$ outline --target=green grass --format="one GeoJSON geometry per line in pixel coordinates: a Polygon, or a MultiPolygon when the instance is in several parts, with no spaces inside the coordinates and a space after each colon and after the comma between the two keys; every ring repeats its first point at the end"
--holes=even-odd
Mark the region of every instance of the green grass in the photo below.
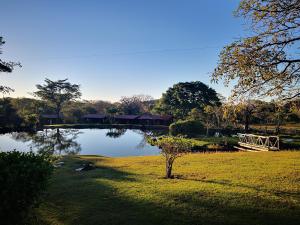
{"type": "Polygon", "coordinates": [[[300,200],[299,193],[300,171],[300,152],[285,151],[279,152],[245,153],[241,152],[231,153],[197,154],[188,155],[175,161],[174,173],[177,179],[164,179],[164,162],[161,156],[113,158],[94,156],[76,156],[65,158],[66,164],[61,168],[56,169],[45,202],[39,207],[39,214],[43,224],[86,225],[104,225],[108,224],[141,225],[157,224],[161,225],[224,224],[252,225],[276,224],[281,225],[300,224],[300,200]],[[98,169],[82,172],[74,172],[75,168],[79,167],[83,160],[92,161],[98,169]]]}

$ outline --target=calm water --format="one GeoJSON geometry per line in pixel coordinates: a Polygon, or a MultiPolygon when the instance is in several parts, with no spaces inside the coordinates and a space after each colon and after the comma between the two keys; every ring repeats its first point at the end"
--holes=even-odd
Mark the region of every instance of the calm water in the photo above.
{"type": "Polygon", "coordinates": [[[156,146],[152,146],[147,143],[145,139],[145,134],[153,133],[155,131],[147,131],[124,129],[112,129],[46,129],[33,134],[25,132],[17,132],[2,134],[0,134],[0,151],[9,151],[15,149],[19,151],[28,151],[32,150],[41,152],[45,151],[57,154],[80,154],[84,155],[88,154],[108,156],[112,157],[131,156],[156,155],[161,151],[156,146]]]}

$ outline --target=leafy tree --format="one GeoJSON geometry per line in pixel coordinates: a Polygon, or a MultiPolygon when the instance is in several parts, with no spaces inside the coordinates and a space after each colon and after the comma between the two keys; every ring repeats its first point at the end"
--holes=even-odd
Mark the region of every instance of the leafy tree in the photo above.
{"type": "MultiPolygon", "coordinates": [[[[186,136],[190,138],[192,137],[196,137],[199,135],[204,133],[204,130],[202,121],[198,120],[180,120],[170,124],[169,129],[169,133],[174,136],[178,136],[178,135],[182,136],[186,136]]],[[[201,115],[202,117],[202,114],[201,115]]]]}
{"type": "Polygon", "coordinates": [[[200,109],[194,108],[189,112],[188,117],[188,119],[193,120],[200,120],[202,117],[202,111],[198,110],[200,109]]]}
{"type": "Polygon", "coordinates": [[[300,98],[296,98],[298,99],[294,99],[293,101],[289,101],[287,104],[287,106],[290,110],[290,114],[288,118],[288,121],[291,122],[298,122],[299,124],[300,120],[300,98]]]}
{"type": "Polygon", "coordinates": [[[237,115],[235,109],[235,105],[229,102],[225,102],[227,103],[223,104],[223,111],[222,118],[224,122],[224,127],[233,127],[237,128],[237,115]]]}
{"type": "Polygon", "coordinates": [[[7,127],[14,128],[20,126],[22,121],[18,114],[17,113],[16,109],[13,106],[10,98],[4,98],[0,99],[0,116],[1,114],[0,121],[0,125],[3,127],[7,127]]]}
{"type": "Polygon", "coordinates": [[[300,60],[299,56],[300,26],[300,0],[242,0],[236,12],[236,16],[242,16],[250,21],[253,35],[234,42],[223,49],[220,54],[219,63],[211,78],[216,82],[223,78],[226,85],[233,80],[238,80],[233,91],[233,97],[239,97],[249,95],[253,98],[254,95],[263,96],[281,96],[281,98],[293,98],[300,95],[300,89],[299,85],[300,77],[300,60]]]}
{"type": "Polygon", "coordinates": [[[118,109],[117,107],[113,106],[110,107],[106,109],[106,113],[107,113],[112,116],[117,114],[119,110],[118,109]]]}
{"type": "Polygon", "coordinates": [[[287,106],[284,101],[276,101],[274,105],[275,109],[274,117],[276,122],[275,130],[276,134],[279,134],[280,132],[280,128],[282,124],[287,118],[290,111],[290,109],[285,106],[287,106]]]}
{"type": "MultiPolygon", "coordinates": [[[[12,62],[6,62],[0,59],[0,73],[3,72],[8,72],[8,73],[12,72],[13,68],[16,66],[21,66],[21,64],[20,63],[12,62]]],[[[11,88],[6,86],[0,85],[0,92],[3,92],[1,93],[6,94],[12,91],[15,91],[11,88]]],[[[2,54],[1,47],[6,42],[2,39],[4,38],[0,36],[0,55],[2,54]]]]}
{"type": "Polygon", "coordinates": [[[150,110],[149,102],[154,99],[151,96],[147,95],[134,95],[130,97],[122,97],[120,101],[120,109],[122,113],[132,115],[137,115],[142,113],[147,112],[150,110]]]}
{"type": "Polygon", "coordinates": [[[207,130],[206,134],[209,135],[209,129],[212,128],[220,129],[221,127],[222,118],[223,114],[223,105],[221,106],[214,106],[208,105],[204,107],[204,110],[200,118],[205,125],[207,130]]]}
{"type": "Polygon", "coordinates": [[[157,146],[161,149],[161,154],[165,157],[166,163],[166,178],[172,178],[172,172],[173,164],[176,158],[178,158],[190,152],[192,147],[192,145],[189,139],[186,139],[177,137],[163,136],[165,137],[161,137],[154,139],[149,139],[149,142],[157,146]]]}
{"type": "Polygon", "coordinates": [[[96,112],[95,108],[91,107],[89,104],[89,103],[78,101],[76,102],[70,102],[63,107],[62,112],[64,116],[64,122],[67,123],[75,123],[80,122],[83,115],[88,113],[96,113],[96,112]]]}
{"type": "Polygon", "coordinates": [[[209,136],[209,129],[214,127],[215,123],[215,117],[214,108],[212,106],[208,105],[204,107],[204,113],[202,115],[203,117],[203,121],[205,125],[206,129],[206,136],[209,136]]]}
{"type": "Polygon", "coordinates": [[[36,127],[39,122],[39,115],[35,114],[27,114],[23,119],[25,123],[26,126],[32,128],[36,128],[36,127]]]}
{"type": "Polygon", "coordinates": [[[67,79],[54,81],[51,80],[46,78],[45,81],[46,84],[42,85],[36,85],[38,91],[34,92],[34,95],[47,102],[55,108],[55,110],[58,120],[60,117],[60,115],[63,105],[68,102],[72,100],[75,100],[81,96],[81,91],[80,93],[79,85],[75,84],[71,84],[70,82],[67,82],[67,79]]]}
{"type": "MultiPolygon", "coordinates": [[[[274,108],[273,106],[274,104],[275,103],[263,101],[257,100],[255,102],[255,109],[253,113],[252,122],[252,123],[259,124],[267,126],[267,124],[270,124],[273,119],[274,115],[274,108]]],[[[266,126],[265,128],[267,128],[266,126]]]]}
{"type": "Polygon", "coordinates": [[[240,104],[235,105],[235,108],[238,119],[239,122],[244,124],[244,129],[247,133],[249,131],[251,119],[253,115],[256,108],[255,101],[247,100],[249,101],[245,101],[238,103],[240,104]]]}
{"type": "Polygon", "coordinates": [[[174,115],[177,119],[182,119],[186,118],[192,109],[197,109],[203,111],[205,106],[209,105],[213,106],[217,106],[221,104],[218,96],[215,90],[209,87],[203,83],[199,81],[193,82],[181,82],[176,84],[172,87],[167,90],[163,95],[155,109],[161,113],[174,115]]]}
{"type": "Polygon", "coordinates": [[[11,98],[11,102],[13,106],[13,107],[17,112],[18,116],[23,119],[23,124],[27,127],[33,128],[37,126],[38,125],[40,120],[41,114],[45,113],[49,113],[53,110],[47,105],[47,103],[40,100],[28,98],[11,98]]]}
{"type": "Polygon", "coordinates": [[[223,113],[222,118],[224,122],[224,127],[229,127],[233,126],[236,128],[240,127],[242,123],[246,132],[247,130],[248,132],[250,124],[253,118],[253,116],[256,112],[256,101],[252,100],[248,100],[246,101],[242,101],[238,103],[235,103],[231,101],[229,101],[223,104],[222,111],[223,113]]]}

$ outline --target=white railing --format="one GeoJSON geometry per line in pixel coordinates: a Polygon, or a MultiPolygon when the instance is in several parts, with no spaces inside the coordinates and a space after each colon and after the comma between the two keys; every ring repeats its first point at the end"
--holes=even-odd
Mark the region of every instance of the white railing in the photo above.
{"type": "Polygon", "coordinates": [[[238,133],[237,135],[239,138],[239,145],[246,147],[255,149],[260,150],[266,150],[264,151],[273,150],[279,150],[279,137],[277,136],[263,136],[251,134],[244,134],[238,133]]]}

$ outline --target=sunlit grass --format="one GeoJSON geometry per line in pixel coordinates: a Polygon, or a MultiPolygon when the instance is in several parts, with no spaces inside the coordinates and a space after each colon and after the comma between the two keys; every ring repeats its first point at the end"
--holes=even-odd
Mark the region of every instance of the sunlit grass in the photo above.
{"type": "MultiPolygon", "coordinates": [[[[272,125],[258,124],[254,124],[250,126],[250,127],[258,129],[262,129],[262,130],[266,128],[269,130],[270,128],[270,130],[274,129],[275,131],[276,125],[272,125]]],[[[284,124],[280,126],[280,128],[285,129],[293,129],[300,130],[300,123],[292,123],[288,124],[284,124]]]]}
{"type": "Polygon", "coordinates": [[[132,225],[163,224],[248,224],[276,224],[281,225],[300,224],[300,204],[299,192],[300,170],[300,152],[278,152],[244,153],[238,152],[236,153],[193,154],[178,159],[175,163],[174,172],[176,179],[164,179],[164,162],[162,156],[111,158],[92,156],[80,156],[64,159],[67,165],[57,169],[44,204],[40,207],[39,212],[44,224],[80,224],[84,225],[101,224],[128,224],[132,225]],[[75,168],[79,167],[83,160],[92,161],[98,169],[82,172],[74,172],[75,168]]]}

